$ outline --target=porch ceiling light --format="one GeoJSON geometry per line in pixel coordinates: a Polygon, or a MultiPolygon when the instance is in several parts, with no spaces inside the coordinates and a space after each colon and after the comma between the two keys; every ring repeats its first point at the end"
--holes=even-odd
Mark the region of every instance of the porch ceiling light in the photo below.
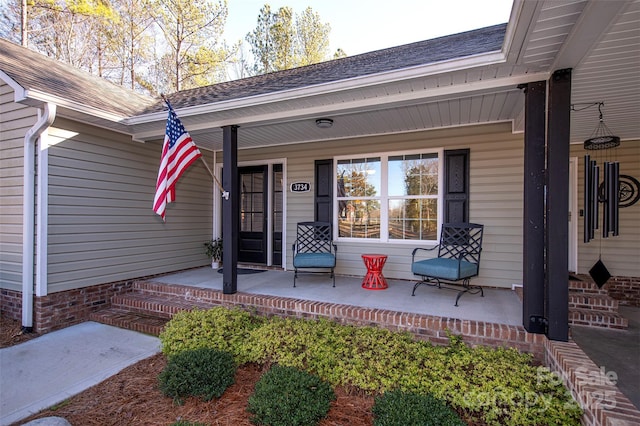
{"type": "Polygon", "coordinates": [[[584,141],[584,149],[589,150],[598,150],[614,148],[620,145],[620,139],[618,136],[614,136],[611,131],[604,122],[602,110],[603,102],[598,102],[599,118],[599,122],[589,138],[584,141]]]}
{"type": "Polygon", "coordinates": [[[322,129],[331,128],[333,125],[333,120],[329,118],[320,118],[315,121],[317,127],[322,129]]]}

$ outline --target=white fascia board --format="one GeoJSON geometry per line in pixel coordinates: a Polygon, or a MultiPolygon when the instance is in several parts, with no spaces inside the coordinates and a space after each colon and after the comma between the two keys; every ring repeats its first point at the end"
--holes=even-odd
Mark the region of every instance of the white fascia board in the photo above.
{"type": "Polygon", "coordinates": [[[520,63],[522,60],[522,56],[525,50],[524,45],[530,37],[535,25],[535,20],[539,15],[543,5],[543,1],[525,0],[514,0],[503,46],[503,53],[505,56],[505,61],[511,63],[520,63]]]}
{"type": "MultiPolygon", "coordinates": [[[[426,65],[422,65],[370,75],[335,81],[293,89],[208,104],[176,109],[181,117],[185,117],[222,111],[285,101],[355,89],[363,88],[377,85],[450,72],[482,66],[497,64],[504,62],[504,56],[501,51],[496,51],[454,60],[445,61],[426,65]]],[[[127,125],[145,124],[166,119],[166,112],[158,112],[134,117],[124,120],[127,125]]]]}

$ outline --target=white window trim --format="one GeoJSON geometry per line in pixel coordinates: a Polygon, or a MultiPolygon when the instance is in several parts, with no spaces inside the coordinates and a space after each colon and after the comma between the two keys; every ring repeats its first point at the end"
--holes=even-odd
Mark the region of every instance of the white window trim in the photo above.
{"type": "Polygon", "coordinates": [[[440,230],[442,223],[443,212],[444,156],[444,147],[439,148],[423,149],[417,149],[402,151],[395,151],[371,153],[361,153],[333,157],[333,219],[334,239],[338,241],[359,243],[386,244],[390,243],[395,244],[412,245],[428,243],[427,244],[437,243],[439,239],[440,230]],[[410,240],[390,239],[388,233],[388,226],[389,222],[388,211],[388,203],[390,198],[388,192],[388,167],[389,157],[404,155],[425,154],[436,153],[438,156],[438,181],[437,212],[438,216],[437,227],[437,235],[435,240],[410,240]],[[338,183],[336,172],[339,160],[353,159],[358,158],[373,158],[379,156],[381,164],[381,176],[380,197],[359,197],[359,199],[368,200],[380,200],[381,207],[380,216],[380,239],[368,238],[339,237],[338,220],[338,183]]]}

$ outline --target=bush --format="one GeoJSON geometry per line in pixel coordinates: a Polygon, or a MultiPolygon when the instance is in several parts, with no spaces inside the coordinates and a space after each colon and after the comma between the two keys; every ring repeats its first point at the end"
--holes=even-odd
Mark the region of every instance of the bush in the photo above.
{"type": "Polygon", "coordinates": [[[166,326],[160,336],[162,343],[162,351],[166,356],[170,357],[184,351],[202,348],[209,348],[231,353],[235,358],[238,365],[251,361],[247,356],[248,338],[252,330],[262,325],[264,321],[261,317],[255,316],[239,309],[228,309],[221,306],[207,310],[184,311],[176,314],[166,326]]]}
{"type": "Polygon", "coordinates": [[[191,396],[199,397],[205,401],[220,397],[229,385],[234,384],[234,379],[236,367],[231,354],[208,348],[201,348],[194,350],[182,352],[169,358],[167,366],[159,375],[160,389],[165,395],[173,398],[178,403],[182,403],[183,398],[191,396]]]}
{"type": "Polygon", "coordinates": [[[316,376],[291,367],[275,365],[264,374],[256,384],[255,389],[248,402],[248,411],[254,415],[251,420],[253,424],[269,426],[309,426],[317,424],[319,420],[325,417],[329,410],[331,401],[335,398],[334,392],[328,384],[316,376]]]}
{"type": "Polygon", "coordinates": [[[374,426],[466,426],[466,423],[461,420],[455,411],[454,411],[444,402],[435,398],[431,395],[420,395],[394,390],[375,398],[375,402],[373,408],[374,422],[374,426]]]}

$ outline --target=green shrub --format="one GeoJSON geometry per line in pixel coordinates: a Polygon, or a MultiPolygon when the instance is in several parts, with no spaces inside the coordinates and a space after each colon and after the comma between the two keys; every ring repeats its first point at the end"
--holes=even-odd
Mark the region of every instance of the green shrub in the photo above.
{"type": "Polygon", "coordinates": [[[251,333],[252,346],[250,350],[250,358],[298,368],[316,374],[334,386],[347,384],[369,391],[394,388],[407,364],[410,354],[410,347],[416,343],[408,333],[395,333],[382,328],[346,326],[326,320],[311,321],[294,319],[284,319],[275,317],[251,333]]]}
{"type": "Polygon", "coordinates": [[[251,331],[261,325],[265,321],[261,317],[255,316],[239,309],[228,309],[221,306],[207,310],[183,311],[174,316],[164,329],[160,336],[162,343],[162,352],[169,357],[184,351],[202,348],[210,348],[231,353],[235,358],[238,365],[251,361],[247,356],[247,339],[251,331]]]}
{"type": "Polygon", "coordinates": [[[455,411],[454,411],[444,402],[435,398],[431,395],[420,395],[394,390],[375,398],[373,409],[374,421],[374,426],[466,426],[466,423],[461,420],[455,411]]]}
{"type": "Polygon", "coordinates": [[[473,422],[490,425],[517,425],[548,424],[579,425],[582,412],[560,380],[546,369],[533,366],[531,356],[510,348],[469,347],[458,337],[451,337],[449,346],[435,346],[423,341],[417,341],[407,333],[399,333],[375,327],[344,326],[328,320],[311,320],[253,317],[244,311],[216,308],[210,311],[197,311],[182,314],[171,321],[161,337],[165,354],[198,347],[212,347],[231,352],[239,363],[249,362],[272,363],[295,368],[314,374],[334,387],[340,385],[354,386],[366,391],[381,393],[397,390],[423,395],[430,394],[448,404],[473,422]]]}
{"type": "Polygon", "coordinates": [[[335,398],[334,392],[328,384],[316,376],[291,367],[275,365],[260,378],[256,384],[254,392],[250,397],[248,403],[248,411],[254,415],[251,420],[253,424],[269,426],[309,426],[317,424],[319,420],[325,417],[329,410],[331,401],[335,398]]]}
{"type": "Polygon", "coordinates": [[[196,350],[185,351],[169,358],[167,366],[159,375],[160,389],[165,395],[173,398],[176,402],[181,403],[183,398],[191,396],[199,397],[207,402],[215,397],[220,397],[229,386],[234,383],[234,379],[236,367],[231,354],[208,348],[201,348],[196,350]]]}

